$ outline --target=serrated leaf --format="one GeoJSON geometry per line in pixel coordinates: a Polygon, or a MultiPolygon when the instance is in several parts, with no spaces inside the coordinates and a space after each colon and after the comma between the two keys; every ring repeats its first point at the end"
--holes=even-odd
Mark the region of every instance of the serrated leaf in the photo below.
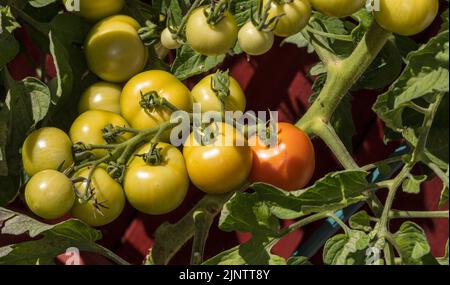
{"type": "Polygon", "coordinates": [[[427,180],[427,175],[415,176],[412,175],[405,179],[402,185],[402,188],[404,192],[412,194],[419,194],[421,189],[421,184],[427,180]]]}
{"type": "Polygon", "coordinates": [[[13,212],[4,208],[0,208],[0,224],[1,234],[16,235],[21,235],[25,234],[32,238],[41,237],[41,238],[20,243],[8,245],[0,248],[0,264],[16,265],[50,264],[54,264],[56,256],[62,253],[65,253],[68,248],[76,248],[80,250],[95,252],[110,257],[114,256],[115,260],[123,261],[122,260],[106,249],[95,243],[102,237],[101,232],[92,228],[80,221],[72,219],[53,225],[48,225],[21,214],[13,212]]]}
{"type": "Polygon", "coordinates": [[[177,50],[177,55],[171,69],[172,73],[181,80],[184,80],[188,78],[208,71],[215,67],[219,64],[223,62],[225,55],[217,56],[206,56],[198,54],[187,45],[184,45],[182,48],[177,50]]]}
{"type": "Polygon", "coordinates": [[[400,229],[394,234],[394,239],[396,243],[396,248],[399,250],[400,256],[402,260],[402,264],[411,265],[424,265],[437,264],[436,260],[431,254],[431,249],[426,236],[422,228],[413,222],[407,221],[401,225],[400,229]]]}
{"type": "Polygon", "coordinates": [[[271,240],[264,237],[258,236],[254,236],[251,240],[241,245],[228,250],[221,253],[203,263],[203,265],[286,265],[286,260],[279,256],[271,254],[271,246],[269,246],[271,240]]]}
{"type": "Polygon", "coordinates": [[[256,183],[250,186],[256,191],[253,193],[236,193],[225,205],[219,221],[219,226],[222,230],[229,231],[242,231],[255,233],[259,234],[263,233],[267,236],[277,236],[278,223],[276,223],[275,217],[279,219],[293,219],[316,212],[331,211],[337,210],[365,199],[364,192],[369,187],[366,177],[367,173],[362,171],[341,171],[343,172],[332,173],[319,180],[312,186],[306,189],[292,192],[287,192],[267,184],[261,183],[256,183]],[[269,217],[267,210],[271,210],[269,217]]]}
{"type": "Polygon", "coordinates": [[[350,230],[345,234],[339,234],[329,239],[326,243],[324,247],[323,254],[323,260],[325,264],[332,265],[364,265],[366,260],[366,251],[369,246],[370,238],[367,234],[361,231],[350,230]]]}
{"type": "Polygon", "coordinates": [[[350,217],[349,222],[350,227],[355,230],[360,230],[366,232],[370,232],[372,229],[370,222],[370,217],[367,213],[366,211],[361,211],[354,214],[354,215],[350,217]]]}
{"type": "Polygon", "coordinates": [[[9,7],[0,7],[0,46],[2,49],[0,53],[0,70],[2,70],[6,64],[16,57],[19,51],[20,47],[18,41],[14,38],[13,34],[14,30],[21,26],[20,25],[13,16],[9,7]]]}

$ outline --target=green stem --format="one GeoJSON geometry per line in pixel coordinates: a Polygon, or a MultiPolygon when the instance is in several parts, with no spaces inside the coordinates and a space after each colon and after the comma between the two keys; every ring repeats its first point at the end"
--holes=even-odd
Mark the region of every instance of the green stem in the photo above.
{"type": "Polygon", "coordinates": [[[192,5],[184,17],[183,17],[181,22],[175,35],[176,38],[180,37],[180,36],[183,32],[187,23],[187,21],[192,12],[201,5],[204,0],[196,0],[192,5]]]}
{"type": "Polygon", "coordinates": [[[329,213],[329,218],[330,217],[343,229],[346,234],[349,234],[350,230],[350,228],[338,217],[337,216],[335,213],[331,213],[330,215],[329,213]]]}
{"type": "Polygon", "coordinates": [[[366,165],[361,168],[362,170],[369,171],[373,169],[377,168],[381,166],[399,162],[403,161],[403,156],[398,156],[394,157],[388,158],[387,159],[374,163],[366,165]]]}
{"type": "Polygon", "coordinates": [[[310,133],[314,131],[310,128],[318,121],[322,121],[328,123],[331,119],[337,107],[343,98],[364,73],[376,57],[388,40],[391,35],[391,33],[384,30],[374,21],[368,31],[350,56],[343,60],[330,61],[326,60],[325,62],[328,68],[328,75],[326,83],[320,94],[308,111],[297,124],[298,127],[310,133]]]}
{"type": "Polygon", "coordinates": [[[351,35],[339,35],[325,32],[321,31],[315,29],[310,26],[306,26],[306,31],[312,34],[313,34],[341,41],[353,42],[353,39],[351,35]]]}
{"type": "Polygon", "coordinates": [[[50,31],[50,28],[48,24],[39,22],[20,9],[15,6],[16,5],[11,5],[12,8],[17,15],[32,27],[45,36],[49,36],[48,35],[50,31]]]}
{"type": "Polygon", "coordinates": [[[115,254],[106,248],[100,245],[96,244],[95,247],[97,247],[93,250],[100,254],[114,262],[118,265],[130,265],[130,264],[119,256],[115,254]]]}
{"type": "Polygon", "coordinates": [[[209,233],[210,229],[215,217],[215,212],[210,213],[201,208],[201,210],[194,212],[193,216],[195,229],[193,241],[192,251],[191,258],[191,265],[199,265],[203,262],[203,258],[205,246],[209,233]]]}
{"type": "Polygon", "coordinates": [[[407,211],[395,210],[391,210],[389,214],[389,218],[392,219],[402,219],[421,218],[449,218],[449,211],[407,211]]]}
{"type": "Polygon", "coordinates": [[[427,159],[426,159],[425,163],[441,180],[443,182],[444,186],[448,187],[449,185],[449,178],[447,175],[439,166],[432,162],[427,159]]]}

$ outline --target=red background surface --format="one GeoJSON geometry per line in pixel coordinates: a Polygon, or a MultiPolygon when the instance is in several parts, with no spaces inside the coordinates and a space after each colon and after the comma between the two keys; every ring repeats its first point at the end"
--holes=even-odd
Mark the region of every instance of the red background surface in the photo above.
{"type": "MultiPolygon", "coordinates": [[[[308,55],[304,49],[299,49],[291,45],[279,46],[279,39],[272,50],[265,55],[249,59],[242,55],[227,60],[221,67],[231,69],[231,74],[240,82],[247,96],[249,110],[279,110],[280,121],[296,122],[306,111],[313,81],[307,74],[308,70],[318,60],[315,55],[308,55]]],[[[139,213],[128,205],[118,220],[101,229],[104,236],[100,243],[117,253],[130,263],[140,264],[153,244],[153,234],[159,225],[165,221],[176,222],[203,196],[201,192],[191,187],[187,198],[182,206],[171,214],[162,216],[150,216],[139,213]]],[[[383,125],[370,108],[377,98],[377,93],[370,91],[360,91],[352,94],[353,116],[357,131],[353,139],[353,153],[358,163],[362,165],[381,160],[389,156],[398,144],[393,143],[386,146],[383,142],[383,125]]],[[[395,209],[422,210],[438,210],[437,205],[443,184],[437,179],[424,183],[422,192],[418,195],[408,195],[400,192],[394,204],[395,209]]],[[[441,257],[444,253],[444,247],[449,235],[449,225],[447,219],[416,220],[425,229],[431,245],[433,255],[441,257]]],[[[248,239],[249,235],[242,233],[225,233],[213,226],[206,247],[206,258],[210,257],[248,239]]],[[[339,165],[321,140],[315,139],[317,167],[314,180],[323,176],[328,172],[340,169],[339,165]]],[[[274,253],[287,257],[295,250],[302,240],[315,230],[322,223],[315,223],[286,237],[274,249],[274,253]]],[[[8,67],[16,80],[35,73],[33,69],[28,63],[27,57],[23,51],[8,67]]],[[[23,30],[16,33],[22,44],[33,57],[37,58],[42,55],[32,44],[23,30]]],[[[190,256],[190,243],[188,243],[173,260],[173,264],[188,264],[190,256]]],[[[85,264],[109,264],[104,258],[92,254],[84,254],[83,259],[85,264]]],[[[416,38],[419,42],[427,39],[440,25],[436,22],[429,30],[416,38]]],[[[0,246],[25,239],[2,235],[0,239],[0,246]]],[[[11,208],[18,210],[25,209],[20,201],[16,201],[11,208]]],[[[392,230],[397,229],[402,220],[392,222],[392,230]]],[[[321,257],[319,253],[313,260],[314,263],[321,263],[321,257]]],[[[186,83],[191,87],[199,78],[195,78],[186,83]]],[[[49,58],[49,72],[53,73],[54,69],[49,58]]],[[[383,189],[379,194],[380,198],[384,199],[386,193],[383,189]]]]}

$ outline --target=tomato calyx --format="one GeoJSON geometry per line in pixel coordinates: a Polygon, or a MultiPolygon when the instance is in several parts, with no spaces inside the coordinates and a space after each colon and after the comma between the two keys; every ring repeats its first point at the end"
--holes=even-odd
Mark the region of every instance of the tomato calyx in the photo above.
{"type": "Polygon", "coordinates": [[[229,1],[227,0],[212,0],[210,6],[204,9],[204,14],[207,19],[208,24],[213,26],[220,22],[225,16],[225,12],[228,11],[229,7],[229,1]]]}
{"type": "Polygon", "coordinates": [[[138,30],[138,34],[145,46],[150,46],[155,44],[158,42],[159,38],[160,31],[158,25],[155,24],[149,20],[147,20],[144,27],[142,27],[138,30]]]}
{"type": "Polygon", "coordinates": [[[285,16],[285,13],[282,13],[276,16],[269,19],[269,14],[271,7],[273,1],[275,1],[275,0],[271,0],[267,1],[265,5],[264,5],[262,0],[258,2],[258,8],[256,13],[253,12],[253,4],[251,7],[251,21],[253,25],[258,29],[256,30],[267,32],[272,32],[275,30],[278,23],[280,19],[284,16],[285,16]]]}
{"type": "Polygon", "coordinates": [[[110,161],[107,166],[106,170],[111,177],[112,178],[117,181],[117,182],[122,183],[125,175],[126,167],[124,164],[118,163],[114,161],[110,161]]]}
{"type": "Polygon", "coordinates": [[[150,111],[151,112],[155,111],[158,107],[166,107],[173,111],[174,112],[179,110],[176,106],[169,102],[166,98],[162,97],[158,94],[158,92],[153,90],[148,92],[144,93],[140,90],[141,98],[141,99],[139,103],[142,108],[150,111]]]}
{"type": "Polygon", "coordinates": [[[151,147],[147,153],[135,155],[138,157],[141,157],[147,164],[152,166],[161,165],[164,160],[162,153],[163,148],[158,147],[158,143],[152,143],[151,147]]]}

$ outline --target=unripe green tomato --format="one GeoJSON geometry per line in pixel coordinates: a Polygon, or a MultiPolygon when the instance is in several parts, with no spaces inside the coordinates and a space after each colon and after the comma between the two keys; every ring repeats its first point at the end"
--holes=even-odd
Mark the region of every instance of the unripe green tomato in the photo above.
{"type": "Polygon", "coordinates": [[[176,39],[174,39],[172,34],[168,28],[165,28],[162,33],[161,36],[161,44],[166,48],[170,50],[176,49],[182,46],[181,45],[176,39]]]}
{"type": "Polygon", "coordinates": [[[339,17],[344,17],[349,16],[355,13],[359,10],[365,6],[366,0],[309,0],[314,8],[320,12],[328,16],[339,17]]]}
{"type": "MultiPolygon", "coordinates": [[[[91,182],[91,187],[93,190],[93,197],[89,201],[82,203],[78,200],[76,200],[71,210],[71,215],[76,218],[81,220],[90,225],[96,227],[105,225],[110,223],[119,217],[123,210],[125,205],[125,197],[122,186],[112,178],[111,178],[104,168],[99,167],[94,170],[91,182]],[[99,203],[101,205],[95,205],[99,203]]],[[[84,168],[74,175],[78,177],[88,178],[91,170],[90,168],[84,168]]],[[[86,193],[87,183],[85,182],[75,184],[75,186],[82,196],[86,193]]]]}
{"type": "Polygon", "coordinates": [[[80,114],[86,111],[91,110],[100,110],[109,111],[120,115],[120,98],[122,90],[121,86],[116,84],[105,82],[97,82],[86,89],[82,95],[79,104],[79,112],[80,114]]]}
{"type": "Polygon", "coordinates": [[[145,162],[142,157],[136,156],[148,153],[152,146],[151,144],[146,144],[138,149],[128,165],[124,180],[124,189],[128,200],[133,207],[144,213],[154,215],[159,215],[168,213],[176,209],[183,201],[187,193],[190,184],[183,155],[177,148],[165,143],[158,143],[157,147],[162,149],[161,152],[163,159],[162,163],[158,165],[150,165],[145,162]]]}
{"type": "Polygon", "coordinates": [[[32,132],[26,139],[22,148],[22,159],[25,172],[30,176],[31,176],[43,170],[58,170],[58,168],[65,169],[69,167],[73,163],[72,148],[72,143],[67,134],[61,130],[56,128],[49,127],[45,128],[42,128],[32,132]]]}
{"type": "MultiPolygon", "coordinates": [[[[194,102],[201,104],[201,111],[204,112],[212,111],[219,112],[221,111],[221,103],[219,99],[214,91],[211,87],[211,82],[214,75],[208,75],[195,85],[191,92],[194,102]]],[[[230,91],[230,95],[224,99],[225,105],[225,111],[240,111],[244,112],[246,107],[246,98],[244,93],[240,85],[234,78],[230,76],[230,83],[229,87],[230,91]]]]}
{"type": "Polygon", "coordinates": [[[375,11],[375,19],[380,26],[389,31],[404,36],[411,36],[419,33],[426,29],[433,21],[436,17],[439,9],[439,0],[380,0],[380,7],[379,11],[375,11]]]}
{"type": "Polygon", "coordinates": [[[238,37],[239,44],[241,48],[246,54],[255,56],[264,54],[269,51],[272,47],[274,42],[274,36],[273,32],[269,31],[262,31],[257,29],[251,21],[249,21],[239,30],[238,37]]]}
{"type": "Polygon", "coordinates": [[[80,0],[80,10],[78,13],[83,17],[90,22],[95,22],[104,18],[110,16],[117,14],[122,10],[125,4],[125,0],[80,0]]]}
{"type": "Polygon", "coordinates": [[[204,13],[205,7],[198,8],[190,15],[186,25],[186,36],[187,42],[193,50],[203,55],[214,56],[225,54],[235,45],[237,39],[238,29],[234,16],[227,11],[219,22],[213,25],[208,24],[207,19],[204,13]]]}
{"type": "MultiPolygon", "coordinates": [[[[125,119],[119,115],[108,111],[95,110],[91,110],[85,112],[75,119],[70,129],[70,137],[73,143],[83,143],[87,145],[103,145],[107,143],[103,136],[103,129],[108,125],[112,125],[115,127],[124,127],[129,128],[129,126],[125,119]]],[[[115,138],[118,143],[125,141],[133,136],[129,133],[125,133],[115,138]]],[[[97,157],[101,157],[109,153],[104,149],[96,149],[91,152],[97,157]]]]}
{"type": "Polygon", "coordinates": [[[132,18],[127,16],[120,15],[109,17],[99,22],[92,28],[87,37],[85,43],[85,49],[86,59],[90,70],[99,77],[105,81],[117,83],[125,82],[133,76],[142,71],[147,62],[148,56],[148,51],[141,40],[138,34],[139,24],[132,18]]]}
{"type": "Polygon", "coordinates": [[[36,173],[28,182],[25,188],[25,200],[30,210],[36,215],[45,219],[56,219],[65,215],[72,207],[75,200],[75,196],[70,179],[62,173],[55,170],[43,170],[43,171],[36,173]]]}
{"type": "MultiPolygon", "coordinates": [[[[274,30],[274,34],[281,37],[287,37],[297,33],[301,31],[308,24],[311,14],[311,6],[308,0],[293,0],[291,3],[287,2],[283,4],[278,4],[274,1],[271,2],[271,7],[269,11],[269,19],[273,18],[280,15],[283,15],[278,22],[274,30]]],[[[264,0],[264,6],[267,2],[267,0],[264,0]]]]}

